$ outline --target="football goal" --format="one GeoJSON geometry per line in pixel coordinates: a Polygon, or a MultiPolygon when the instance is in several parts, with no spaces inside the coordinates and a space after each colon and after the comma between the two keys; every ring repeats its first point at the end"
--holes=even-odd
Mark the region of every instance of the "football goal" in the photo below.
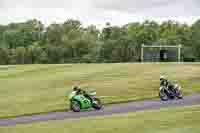
{"type": "Polygon", "coordinates": [[[144,45],[144,43],[141,47],[141,61],[144,62],[180,62],[181,60],[181,51],[182,45],[144,45]]]}

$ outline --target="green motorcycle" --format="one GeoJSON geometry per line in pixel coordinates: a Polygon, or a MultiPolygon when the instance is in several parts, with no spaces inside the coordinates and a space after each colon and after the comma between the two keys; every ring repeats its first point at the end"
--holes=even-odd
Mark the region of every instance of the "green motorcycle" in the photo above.
{"type": "Polygon", "coordinates": [[[69,96],[70,104],[70,109],[75,112],[78,112],[92,108],[97,109],[95,110],[100,110],[102,107],[103,106],[100,100],[101,99],[96,98],[96,92],[87,92],[87,93],[85,92],[78,95],[76,95],[76,92],[72,92],[69,96]]]}

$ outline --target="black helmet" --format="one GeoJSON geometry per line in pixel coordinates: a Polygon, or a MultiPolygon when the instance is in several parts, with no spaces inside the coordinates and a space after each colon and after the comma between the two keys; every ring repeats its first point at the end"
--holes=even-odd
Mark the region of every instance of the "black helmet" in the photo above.
{"type": "Polygon", "coordinates": [[[78,86],[74,86],[73,89],[73,91],[75,91],[79,90],[80,87],[78,86]]]}

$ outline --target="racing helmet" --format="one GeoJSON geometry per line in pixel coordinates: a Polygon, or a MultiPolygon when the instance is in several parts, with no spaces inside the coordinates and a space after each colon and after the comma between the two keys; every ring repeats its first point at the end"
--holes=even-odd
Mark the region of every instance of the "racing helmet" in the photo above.
{"type": "Polygon", "coordinates": [[[162,80],[166,79],[164,75],[161,75],[160,78],[160,80],[162,80]]]}
{"type": "Polygon", "coordinates": [[[73,86],[73,91],[76,91],[80,89],[80,87],[78,86],[73,86]]]}

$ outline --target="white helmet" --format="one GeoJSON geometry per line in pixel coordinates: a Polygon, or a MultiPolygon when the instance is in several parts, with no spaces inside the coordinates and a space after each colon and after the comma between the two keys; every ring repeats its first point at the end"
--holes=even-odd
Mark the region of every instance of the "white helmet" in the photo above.
{"type": "Polygon", "coordinates": [[[160,80],[165,79],[166,79],[164,75],[161,75],[160,78],[160,80]]]}

